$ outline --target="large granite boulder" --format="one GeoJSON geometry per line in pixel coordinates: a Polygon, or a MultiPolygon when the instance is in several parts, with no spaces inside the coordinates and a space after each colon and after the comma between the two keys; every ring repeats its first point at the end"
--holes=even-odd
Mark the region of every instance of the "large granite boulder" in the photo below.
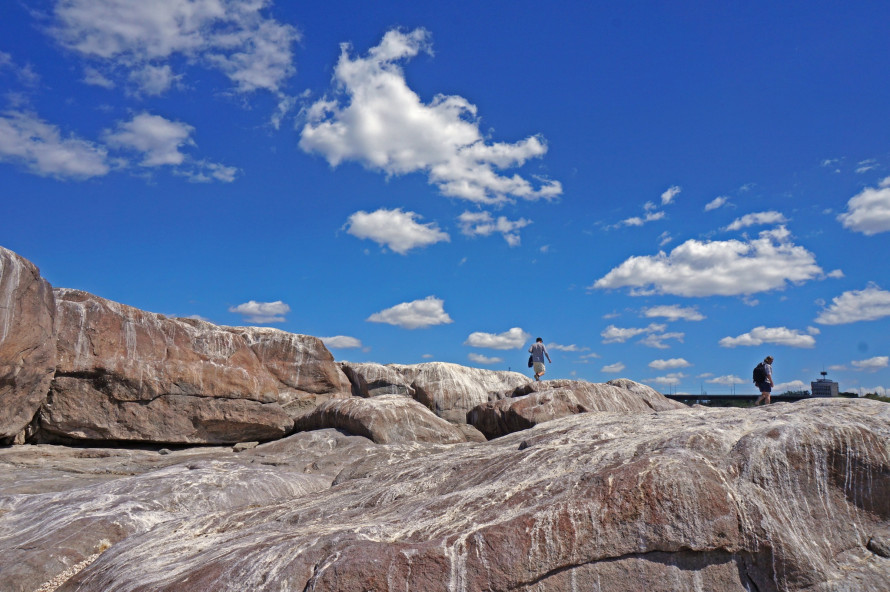
{"type": "Polygon", "coordinates": [[[55,347],[53,342],[54,300],[51,286],[41,277],[38,269],[31,263],[6,248],[0,247],[0,444],[10,443],[31,422],[47,395],[55,368],[55,347]]]}
{"type": "Polygon", "coordinates": [[[569,415],[593,411],[637,414],[683,408],[682,404],[668,399],[650,387],[625,379],[620,379],[606,384],[590,383],[582,381],[558,380],[535,382],[517,388],[510,397],[477,406],[467,414],[467,421],[490,439],[518,431],[528,429],[540,423],[569,415]]]}
{"type": "Polygon", "coordinates": [[[56,289],[56,324],[58,365],[49,398],[40,413],[40,436],[44,441],[56,438],[97,440],[216,444],[281,438],[292,429],[293,417],[302,413],[301,404],[313,405],[318,396],[349,396],[348,383],[319,339],[266,328],[228,328],[193,319],[171,319],[74,290],[56,289]]]}
{"type": "Polygon", "coordinates": [[[382,395],[372,398],[352,397],[348,399],[331,400],[321,404],[308,414],[296,419],[295,430],[311,430],[329,428],[339,429],[357,435],[364,436],[379,444],[416,442],[448,444],[466,442],[468,438],[455,426],[433,414],[429,409],[416,401],[401,395],[382,395]]]}
{"type": "Polygon", "coordinates": [[[469,410],[485,402],[503,398],[518,387],[529,383],[530,379],[526,376],[516,372],[496,371],[466,367],[451,363],[434,362],[411,365],[387,364],[356,364],[345,362],[341,365],[352,381],[354,394],[361,396],[375,396],[381,394],[400,394],[411,396],[431,409],[436,415],[454,423],[466,423],[466,415],[469,410]]]}
{"type": "MultiPolygon", "coordinates": [[[[261,500],[241,498],[236,505],[207,503],[217,482],[235,468],[198,463],[191,481],[182,468],[170,467],[151,477],[122,477],[116,489],[106,484],[53,497],[0,496],[0,565],[11,590],[35,590],[35,584],[60,576],[60,592],[310,590],[536,591],[603,590],[692,591],[697,590],[811,592],[885,590],[890,579],[890,561],[880,554],[890,519],[890,406],[875,401],[824,399],[747,410],[697,407],[637,414],[602,412],[570,415],[486,443],[452,446],[393,462],[393,456],[378,457],[373,471],[365,462],[375,454],[356,459],[362,470],[345,469],[330,490],[287,493],[285,486],[261,500]],[[171,483],[189,488],[180,497],[171,483]],[[111,515],[122,524],[115,532],[111,515]]],[[[250,490],[274,476],[272,465],[262,465],[270,473],[253,475],[250,490]]]]}

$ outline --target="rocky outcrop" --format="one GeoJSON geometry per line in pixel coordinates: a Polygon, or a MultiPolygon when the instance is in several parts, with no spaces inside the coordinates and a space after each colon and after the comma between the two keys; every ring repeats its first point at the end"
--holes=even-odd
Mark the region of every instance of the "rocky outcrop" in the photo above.
{"type": "MultiPolygon", "coordinates": [[[[251,455],[278,442],[216,460],[185,461],[139,476],[105,476],[104,482],[42,495],[0,495],[0,560],[9,590],[31,590],[65,572],[63,591],[300,590],[549,591],[592,590],[824,592],[885,589],[890,573],[890,561],[879,553],[890,519],[890,406],[875,401],[826,399],[752,409],[688,408],[635,414],[602,412],[571,415],[484,443],[432,447],[426,450],[384,445],[350,449],[356,460],[342,469],[334,487],[318,491],[299,475],[277,475],[296,467],[251,455]],[[239,464],[252,457],[260,466],[239,464]],[[268,480],[278,484],[258,492],[268,480]]],[[[335,453],[338,445],[319,441],[335,453]]]]}
{"type": "Polygon", "coordinates": [[[319,339],[266,328],[231,328],[191,319],[174,319],[126,306],[78,290],[56,289],[56,324],[58,365],[48,400],[40,412],[41,438],[215,444],[280,438],[291,430],[294,417],[329,397],[349,396],[347,381],[319,339]]]}
{"type": "Polygon", "coordinates": [[[379,444],[416,442],[449,444],[467,441],[467,437],[457,427],[438,417],[427,408],[412,399],[399,395],[382,395],[372,398],[353,397],[348,399],[332,400],[321,404],[310,413],[298,419],[295,424],[296,430],[311,430],[327,428],[337,428],[356,435],[364,436],[379,444]]]}
{"type": "Polygon", "coordinates": [[[55,367],[55,348],[53,342],[54,301],[51,287],[40,275],[38,270],[33,264],[7,249],[0,247],[0,443],[9,443],[29,424],[46,397],[55,367]]]}
{"type": "Polygon", "coordinates": [[[490,439],[514,432],[531,428],[537,424],[569,415],[594,411],[633,414],[638,414],[682,408],[682,404],[668,399],[650,387],[625,379],[604,384],[597,384],[580,381],[560,380],[533,382],[516,389],[511,397],[479,405],[468,413],[466,420],[490,439]]]}
{"type": "Polygon", "coordinates": [[[357,364],[345,362],[341,365],[352,382],[355,395],[366,397],[387,394],[398,394],[412,397],[432,410],[436,415],[454,423],[465,423],[467,412],[478,405],[504,397],[518,387],[529,383],[529,378],[519,373],[471,368],[449,363],[434,362],[411,365],[401,365],[357,364]]]}

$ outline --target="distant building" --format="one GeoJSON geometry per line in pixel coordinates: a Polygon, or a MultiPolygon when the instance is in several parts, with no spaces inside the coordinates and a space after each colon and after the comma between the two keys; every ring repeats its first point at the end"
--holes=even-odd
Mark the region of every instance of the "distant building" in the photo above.
{"type": "Polygon", "coordinates": [[[812,397],[837,397],[839,393],[838,383],[826,378],[828,372],[821,372],[822,378],[815,381],[811,382],[812,397]]]}

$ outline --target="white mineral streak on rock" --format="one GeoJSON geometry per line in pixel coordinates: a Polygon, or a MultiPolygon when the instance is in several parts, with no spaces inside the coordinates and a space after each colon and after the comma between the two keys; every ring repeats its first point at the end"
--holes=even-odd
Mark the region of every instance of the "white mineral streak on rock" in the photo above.
{"type": "Polygon", "coordinates": [[[690,408],[636,415],[603,412],[572,415],[482,444],[464,444],[381,467],[367,476],[343,480],[330,490],[261,507],[211,512],[168,521],[120,541],[78,575],[78,590],[112,592],[139,589],[158,591],[182,590],[185,579],[197,589],[230,590],[548,590],[753,590],[810,591],[882,589],[890,575],[889,561],[866,549],[867,534],[888,527],[890,511],[890,406],[872,401],[815,400],[754,410],[690,408]]]}

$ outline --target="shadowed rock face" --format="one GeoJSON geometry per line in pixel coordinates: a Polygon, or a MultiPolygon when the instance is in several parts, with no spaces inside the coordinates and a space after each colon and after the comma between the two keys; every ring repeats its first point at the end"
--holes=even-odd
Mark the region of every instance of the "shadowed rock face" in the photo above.
{"type": "Polygon", "coordinates": [[[357,364],[345,362],[341,365],[352,382],[354,394],[365,397],[387,394],[398,394],[412,397],[432,410],[436,415],[454,423],[466,423],[467,412],[478,405],[505,397],[516,388],[529,383],[530,378],[515,372],[492,371],[439,362],[434,362],[411,365],[387,364],[357,364]]]}
{"type": "Polygon", "coordinates": [[[557,380],[530,383],[515,389],[511,397],[479,405],[467,414],[467,420],[489,438],[493,438],[530,428],[540,423],[573,414],[595,411],[636,414],[682,408],[682,404],[668,399],[650,387],[625,379],[620,379],[614,383],[596,384],[579,381],[557,380]]]}
{"type": "Polygon", "coordinates": [[[348,399],[332,400],[321,404],[310,413],[298,419],[295,425],[296,430],[311,430],[327,428],[341,429],[353,434],[364,436],[379,444],[417,442],[450,444],[468,441],[467,437],[457,427],[438,417],[425,407],[412,399],[399,395],[382,395],[372,398],[353,397],[348,399]]]}
{"type": "Polygon", "coordinates": [[[29,424],[46,397],[55,367],[55,348],[53,342],[54,301],[51,286],[40,277],[38,269],[31,263],[5,248],[0,247],[0,443],[9,442],[29,424]]]}
{"type": "MultiPolygon", "coordinates": [[[[151,473],[41,496],[0,496],[0,558],[15,552],[15,583],[47,581],[64,566],[93,557],[107,540],[109,548],[65,583],[61,591],[303,590],[546,591],[591,590],[668,590],[785,591],[883,590],[890,575],[890,561],[875,551],[890,522],[890,405],[864,400],[813,400],[752,410],[689,408],[632,415],[600,412],[568,416],[485,443],[444,446],[349,448],[356,461],[342,469],[334,487],[323,491],[304,489],[300,479],[269,475],[249,483],[280,482],[259,502],[256,488],[238,494],[219,479],[241,479],[232,459],[169,466],[151,473]],[[177,495],[171,483],[187,484],[183,474],[195,471],[191,495],[177,495]],[[118,526],[97,499],[101,494],[114,506],[118,526]],[[220,495],[230,502],[208,501],[207,495],[220,495]]],[[[320,439],[334,454],[338,445],[320,439]]]]}

